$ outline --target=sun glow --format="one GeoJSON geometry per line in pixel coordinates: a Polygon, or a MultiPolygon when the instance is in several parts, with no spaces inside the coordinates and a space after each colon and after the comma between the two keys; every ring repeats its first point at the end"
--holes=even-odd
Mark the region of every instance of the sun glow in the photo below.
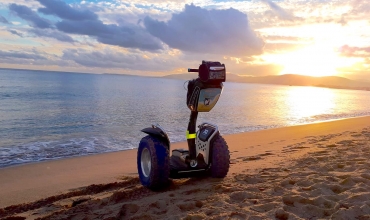
{"type": "Polygon", "coordinates": [[[283,54],[271,54],[264,57],[266,61],[276,63],[284,67],[280,74],[296,74],[319,77],[324,76],[337,75],[337,68],[353,65],[354,61],[348,58],[343,57],[339,56],[338,52],[334,48],[330,48],[324,45],[313,45],[299,50],[283,54]]]}
{"type": "Polygon", "coordinates": [[[321,76],[336,75],[336,67],[339,62],[339,59],[333,51],[328,50],[325,48],[320,48],[310,47],[302,50],[293,52],[289,54],[282,55],[282,64],[284,65],[284,69],[282,70],[281,74],[289,74],[289,73],[305,75],[314,76],[321,76]]]}

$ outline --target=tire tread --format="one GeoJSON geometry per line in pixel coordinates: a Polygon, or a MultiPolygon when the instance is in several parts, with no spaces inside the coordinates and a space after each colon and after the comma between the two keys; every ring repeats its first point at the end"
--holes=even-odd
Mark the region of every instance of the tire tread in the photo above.
{"type": "Polygon", "coordinates": [[[230,155],[227,143],[221,135],[219,135],[215,140],[213,143],[212,151],[212,164],[210,169],[211,175],[214,178],[224,178],[227,174],[229,170],[230,164],[230,155]]]}
{"type": "Polygon", "coordinates": [[[159,139],[149,135],[147,135],[140,141],[138,153],[137,158],[137,162],[139,177],[142,184],[147,187],[153,190],[159,189],[167,186],[169,180],[170,168],[169,151],[167,146],[164,142],[159,139]],[[140,149],[145,147],[147,146],[151,154],[151,165],[152,163],[150,175],[148,179],[144,177],[141,172],[141,164],[140,159],[141,155],[141,151],[140,149]]]}

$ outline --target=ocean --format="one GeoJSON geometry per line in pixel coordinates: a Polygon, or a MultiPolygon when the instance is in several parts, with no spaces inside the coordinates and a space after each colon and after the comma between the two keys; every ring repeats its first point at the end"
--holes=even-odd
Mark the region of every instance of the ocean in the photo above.
{"type": "MultiPolygon", "coordinates": [[[[168,131],[171,142],[185,141],[185,134],[190,113],[186,105],[186,90],[184,86],[185,81],[170,79],[107,74],[91,74],[0,69],[0,168],[27,163],[137,148],[140,139],[146,135],[139,131],[157,122],[168,131]]],[[[198,122],[211,122],[217,124],[222,134],[229,134],[324,121],[370,115],[370,91],[344,90],[323,88],[235,83],[226,82],[221,97],[212,111],[208,113],[199,113],[198,122]]]]}

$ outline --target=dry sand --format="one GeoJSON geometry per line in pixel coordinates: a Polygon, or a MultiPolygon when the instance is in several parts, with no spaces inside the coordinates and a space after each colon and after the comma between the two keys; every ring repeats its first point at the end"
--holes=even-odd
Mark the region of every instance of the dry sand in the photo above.
{"type": "MultiPolygon", "coordinates": [[[[246,133],[225,136],[231,152],[231,167],[228,175],[225,179],[197,178],[173,180],[169,188],[159,192],[153,192],[141,186],[136,173],[136,150],[61,160],[0,169],[0,218],[11,219],[226,219],[370,219],[370,117],[357,118],[246,133]]],[[[172,149],[186,147],[185,143],[172,144],[172,149]]]]}

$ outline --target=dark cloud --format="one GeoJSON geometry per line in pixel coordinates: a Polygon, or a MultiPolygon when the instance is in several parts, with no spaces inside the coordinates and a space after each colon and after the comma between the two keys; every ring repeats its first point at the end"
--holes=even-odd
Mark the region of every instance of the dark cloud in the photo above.
{"type": "MultiPolygon", "coordinates": [[[[136,48],[141,50],[154,51],[161,49],[163,49],[162,44],[159,40],[152,36],[143,28],[139,25],[129,24],[121,22],[121,25],[113,24],[104,24],[98,17],[98,15],[93,12],[86,9],[80,10],[75,9],[66,3],[60,0],[36,0],[46,7],[38,10],[39,12],[50,15],[55,15],[63,19],[55,24],[56,28],[60,31],[69,34],[84,35],[96,38],[98,42],[105,44],[118,46],[126,48],[136,48]]],[[[66,42],[72,42],[73,39],[67,35],[59,36],[55,36],[51,33],[43,33],[39,31],[33,31],[40,36],[52,37],[66,42]]]]}
{"type": "MultiPolygon", "coordinates": [[[[101,43],[110,45],[114,45],[126,48],[132,48],[150,51],[155,51],[163,49],[162,43],[156,38],[150,35],[144,28],[139,25],[124,23],[118,24],[104,24],[95,13],[86,9],[82,10],[78,10],[73,8],[64,2],[59,0],[36,0],[41,3],[46,8],[40,8],[39,12],[50,15],[55,15],[63,19],[55,24],[55,25],[59,32],[53,30],[43,31],[37,29],[30,31],[32,33],[38,36],[54,38],[64,42],[74,42],[74,39],[64,33],[70,34],[85,35],[95,38],[101,43]]],[[[26,6],[14,4],[10,4],[9,9],[25,20],[31,23],[34,28],[48,28],[52,29],[56,28],[51,24],[51,22],[43,18],[26,6]]]]}
{"type": "Polygon", "coordinates": [[[271,9],[280,19],[287,20],[294,20],[295,18],[293,14],[285,10],[275,3],[270,0],[260,0],[263,2],[267,4],[268,4],[271,9]]]}
{"type": "Polygon", "coordinates": [[[19,59],[36,60],[45,60],[47,59],[43,56],[35,53],[30,53],[15,51],[0,51],[0,59],[8,59],[10,60],[15,59],[19,59]]]}
{"type": "Polygon", "coordinates": [[[18,51],[0,51],[0,63],[13,64],[18,65],[16,66],[25,65],[37,65],[46,66],[53,65],[63,67],[67,67],[76,66],[75,62],[67,61],[60,58],[62,57],[52,54],[50,54],[46,53],[34,48],[31,48],[33,49],[18,51]]]}
{"type": "Polygon", "coordinates": [[[157,57],[150,59],[144,58],[142,54],[130,53],[123,53],[110,50],[100,51],[93,51],[93,52],[81,49],[68,49],[63,51],[62,60],[71,60],[83,66],[87,67],[110,68],[118,68],[134,70],[149,71],[161,71],[168,70],[175,67],[174,62],[168,62],[164,59],[157,58],[157,57]]]}
{"type": "Polygon", "coordinates": [[[370,55],[370,47],[353,47],[346,45],[345,45],[340,48],[340,52],[342,56],[351,57],[361,57],[368,58],[370,55]]]}
{"type": "Polygon", "coordinates": [[[264,43],[255,33],[251,28],[248,21],[247,15],[235,9],[219,10],[208,10],[192,5],[186,5],[184,11],[177,14],[173,14],[171,19],[167,22],[163,22],[147,17],[144,20],[144,24],[149,33],[158,38],[171,47],[186,51],[207,54],[240,55],[245,55],[260,54],[264,43]]]}
{"type": "Polygon", "coordinates": [[[38,11],[44,14],[51,15],[55,15],[63,19],[78,21],[87,20],[98,20],[98,16],[93,12],[88,10],[78,10],[73,8],[69,5],[63,1],[59,0],[36,0],[41,3],[46,8],[39,8],[38,11]]]}
{"type": "Polygon", "coordinates": [[[49,30],[41,29],[43,30],[37,29],[33,29],[29,32],[35,35],[40,37],[44,37],[56,39],[63,42],[74,43],[75,41],[73,38],[68,35],[58,31],[54,30],[49,30]]]}
{"type": "Polygon", "coordinates": [[[8,20],[4,17],[1,15],[0,16],[0,23],[9,24],[8,20]]]}
{"type": "Polygon", "coordinates": [[[51,22],[49,20],[42,18],[35,12],[26,6],[16,4],[12,3],[14,4],[10,4],[9,7],[10,11],[14,12],[16,15],[32,24],[32,26],[40,28],[51,28],[52,26],[51,22]]]}
{"type": "Polygon", "coordinates": [[[55,23],[58,30],[68,33],[74,34],[85,35],[94,36],[105,35],[109,35],[113,33],[115,31],[111,30],[117,25],[107,25],[98,20],[98,21],[85,20],[76,22],[76,21],[63,20],[63,21],[55,23]],[[109,27],[111,26],[112,28],[109,27]]]}
{"type": "Polygon", "coordinates": [[[148,33],[141,27],[137,25],[127,24],[123,26],[119,26],[114,24],[105,24],[98,20],[94,21],[90,20],[76,21],[63,20],[63,21],[57,23],[56,25],[57,29],[66,33],[77,34],[82,35],[86,35],[94,37],[100,42],[105,44],[114,45],[127,48],[137,48],[143,50],[153,51],[157,50],[162,49],[161,42],[152,36],[148,33]]]}
{"type": "Polygon", "coordinates": [[[15,30],[8,30],[10,33],[16,35],[20,37],[23,37],[23,34],[18,32],[15,30]]]}

